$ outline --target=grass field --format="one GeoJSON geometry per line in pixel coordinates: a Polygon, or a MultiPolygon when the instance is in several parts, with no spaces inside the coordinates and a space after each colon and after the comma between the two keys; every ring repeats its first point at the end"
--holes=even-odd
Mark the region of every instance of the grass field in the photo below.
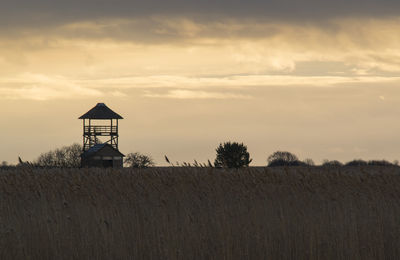
{"type": "Polygon", "coordinates": [[[174,168],[106,170],[94,169],[48,170],[20,169],[0,171],[0,259],[400,259],[400,167],[375,167],[309,168],[305,167],[279,168],[253,168],[229,171],[204,168],[174,168]]]}

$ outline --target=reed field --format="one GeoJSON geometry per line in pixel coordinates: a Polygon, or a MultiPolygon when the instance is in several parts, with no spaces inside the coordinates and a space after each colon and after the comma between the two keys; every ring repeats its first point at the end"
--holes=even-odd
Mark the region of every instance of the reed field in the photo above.
{"type": "Polygon", "coordinates": [[[177,167],[111,170],[105,169],[37,169],[23,168],[0,170],[0,259],[400,259],[400,167],[370,167],[330,167],[247,168],[240,170],[226,170],[211,168],[189,168],[177,167]]]}

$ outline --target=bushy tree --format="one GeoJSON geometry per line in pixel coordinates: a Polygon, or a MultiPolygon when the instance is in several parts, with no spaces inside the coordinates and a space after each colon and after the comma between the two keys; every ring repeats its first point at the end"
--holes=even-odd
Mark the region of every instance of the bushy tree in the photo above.
{"type": "Polygon", "coordinates": [[[267,162],[269,167],[282,166],[306,166],[307,164],[299,160],[297,156],[289,152],[283,151],[277,151],[268,157],[267,162]]]}
{"type": "Polygon", "coordinates": [[[331,167],[338,167],[343,166],[343,163],[339,162],[341,161],[334,160],[328,161],[330,160],[324,160],[322,164],[322,166],[331,167]]]}
{"type": "Polygon", "coordinates": [[[305,165],[310,166],[315,166],[315,165],[314,161],[310,158],[306,158],[308,159],[304,159],[303,162],[305,165]]]}
{"type": "Polygon", "coordinates": [[[353,160],[349,162],[346,163],[345,166],[365,166],[369,164],[365,161],[360,159],[356,159],[354,160],[353,160]]]}
{"type": "Polygon", "coordinates": [[[369,162],[368,160],[368,165],[377,166],[392,166],[395,165],[390,162],[385,160],[370,160],[369,162]]]}
{"type": "Polygon", "coordinates": [[[80,156],[82,152],[82,146],[78,144],[73,144],[69,146],[66,146],[41,154],[34,163],[34,165],[42,167],[50,167],[71,168],[76,168],[80,167],[81,160],[80,156]]]}
{"type": "Polygon", "coordinates": [[[137,168],[146,168],[150,167],[155,166],[155,164],[153,160],[149,155],[145,155],[138,152],[134,152],[136,153],[129,153],[125,158],[125,163],[128,167],[137,168]]]}
{"type": "Polygon", "coordinates": [[[231,142],[226,142],[219,145],[216,150],[216,158],[214,163],[215,167],[231,168],[235,168],[237,169],[243,167],[248,167],[252,160],[247,150],[247,147],[243,143],[231,142]]]}

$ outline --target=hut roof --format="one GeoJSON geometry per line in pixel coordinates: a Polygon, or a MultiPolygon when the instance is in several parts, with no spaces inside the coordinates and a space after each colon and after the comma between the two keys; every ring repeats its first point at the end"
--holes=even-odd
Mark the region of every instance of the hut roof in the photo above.
{"type": "Polygon", "coordinates": [[[81,119],[123,119],[123,117],[113,111],[109,108],[103,103],[98,103],[98,104],[86,113],[80,117],[78,118],[81,119]]]}
{"type": "Polygon", "coordinates": [[[104,149],[107,150],[106,153],[111,155],[112,156],[126,156],[106,142],[102,144],[97,144],[88,149],[88,150],[81,155],[83,157],[89,157],[93,156],[98,153],[104,149]]]}

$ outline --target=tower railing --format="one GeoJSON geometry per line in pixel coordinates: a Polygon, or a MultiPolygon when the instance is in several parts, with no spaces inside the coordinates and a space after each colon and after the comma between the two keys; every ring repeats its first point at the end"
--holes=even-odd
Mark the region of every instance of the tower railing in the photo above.
{"type": "Polygon", "coordinates": [[[116,126],[85,126],[84,129],[84,134],[87,135],[118,135],[118,127],[116,126]]]}

